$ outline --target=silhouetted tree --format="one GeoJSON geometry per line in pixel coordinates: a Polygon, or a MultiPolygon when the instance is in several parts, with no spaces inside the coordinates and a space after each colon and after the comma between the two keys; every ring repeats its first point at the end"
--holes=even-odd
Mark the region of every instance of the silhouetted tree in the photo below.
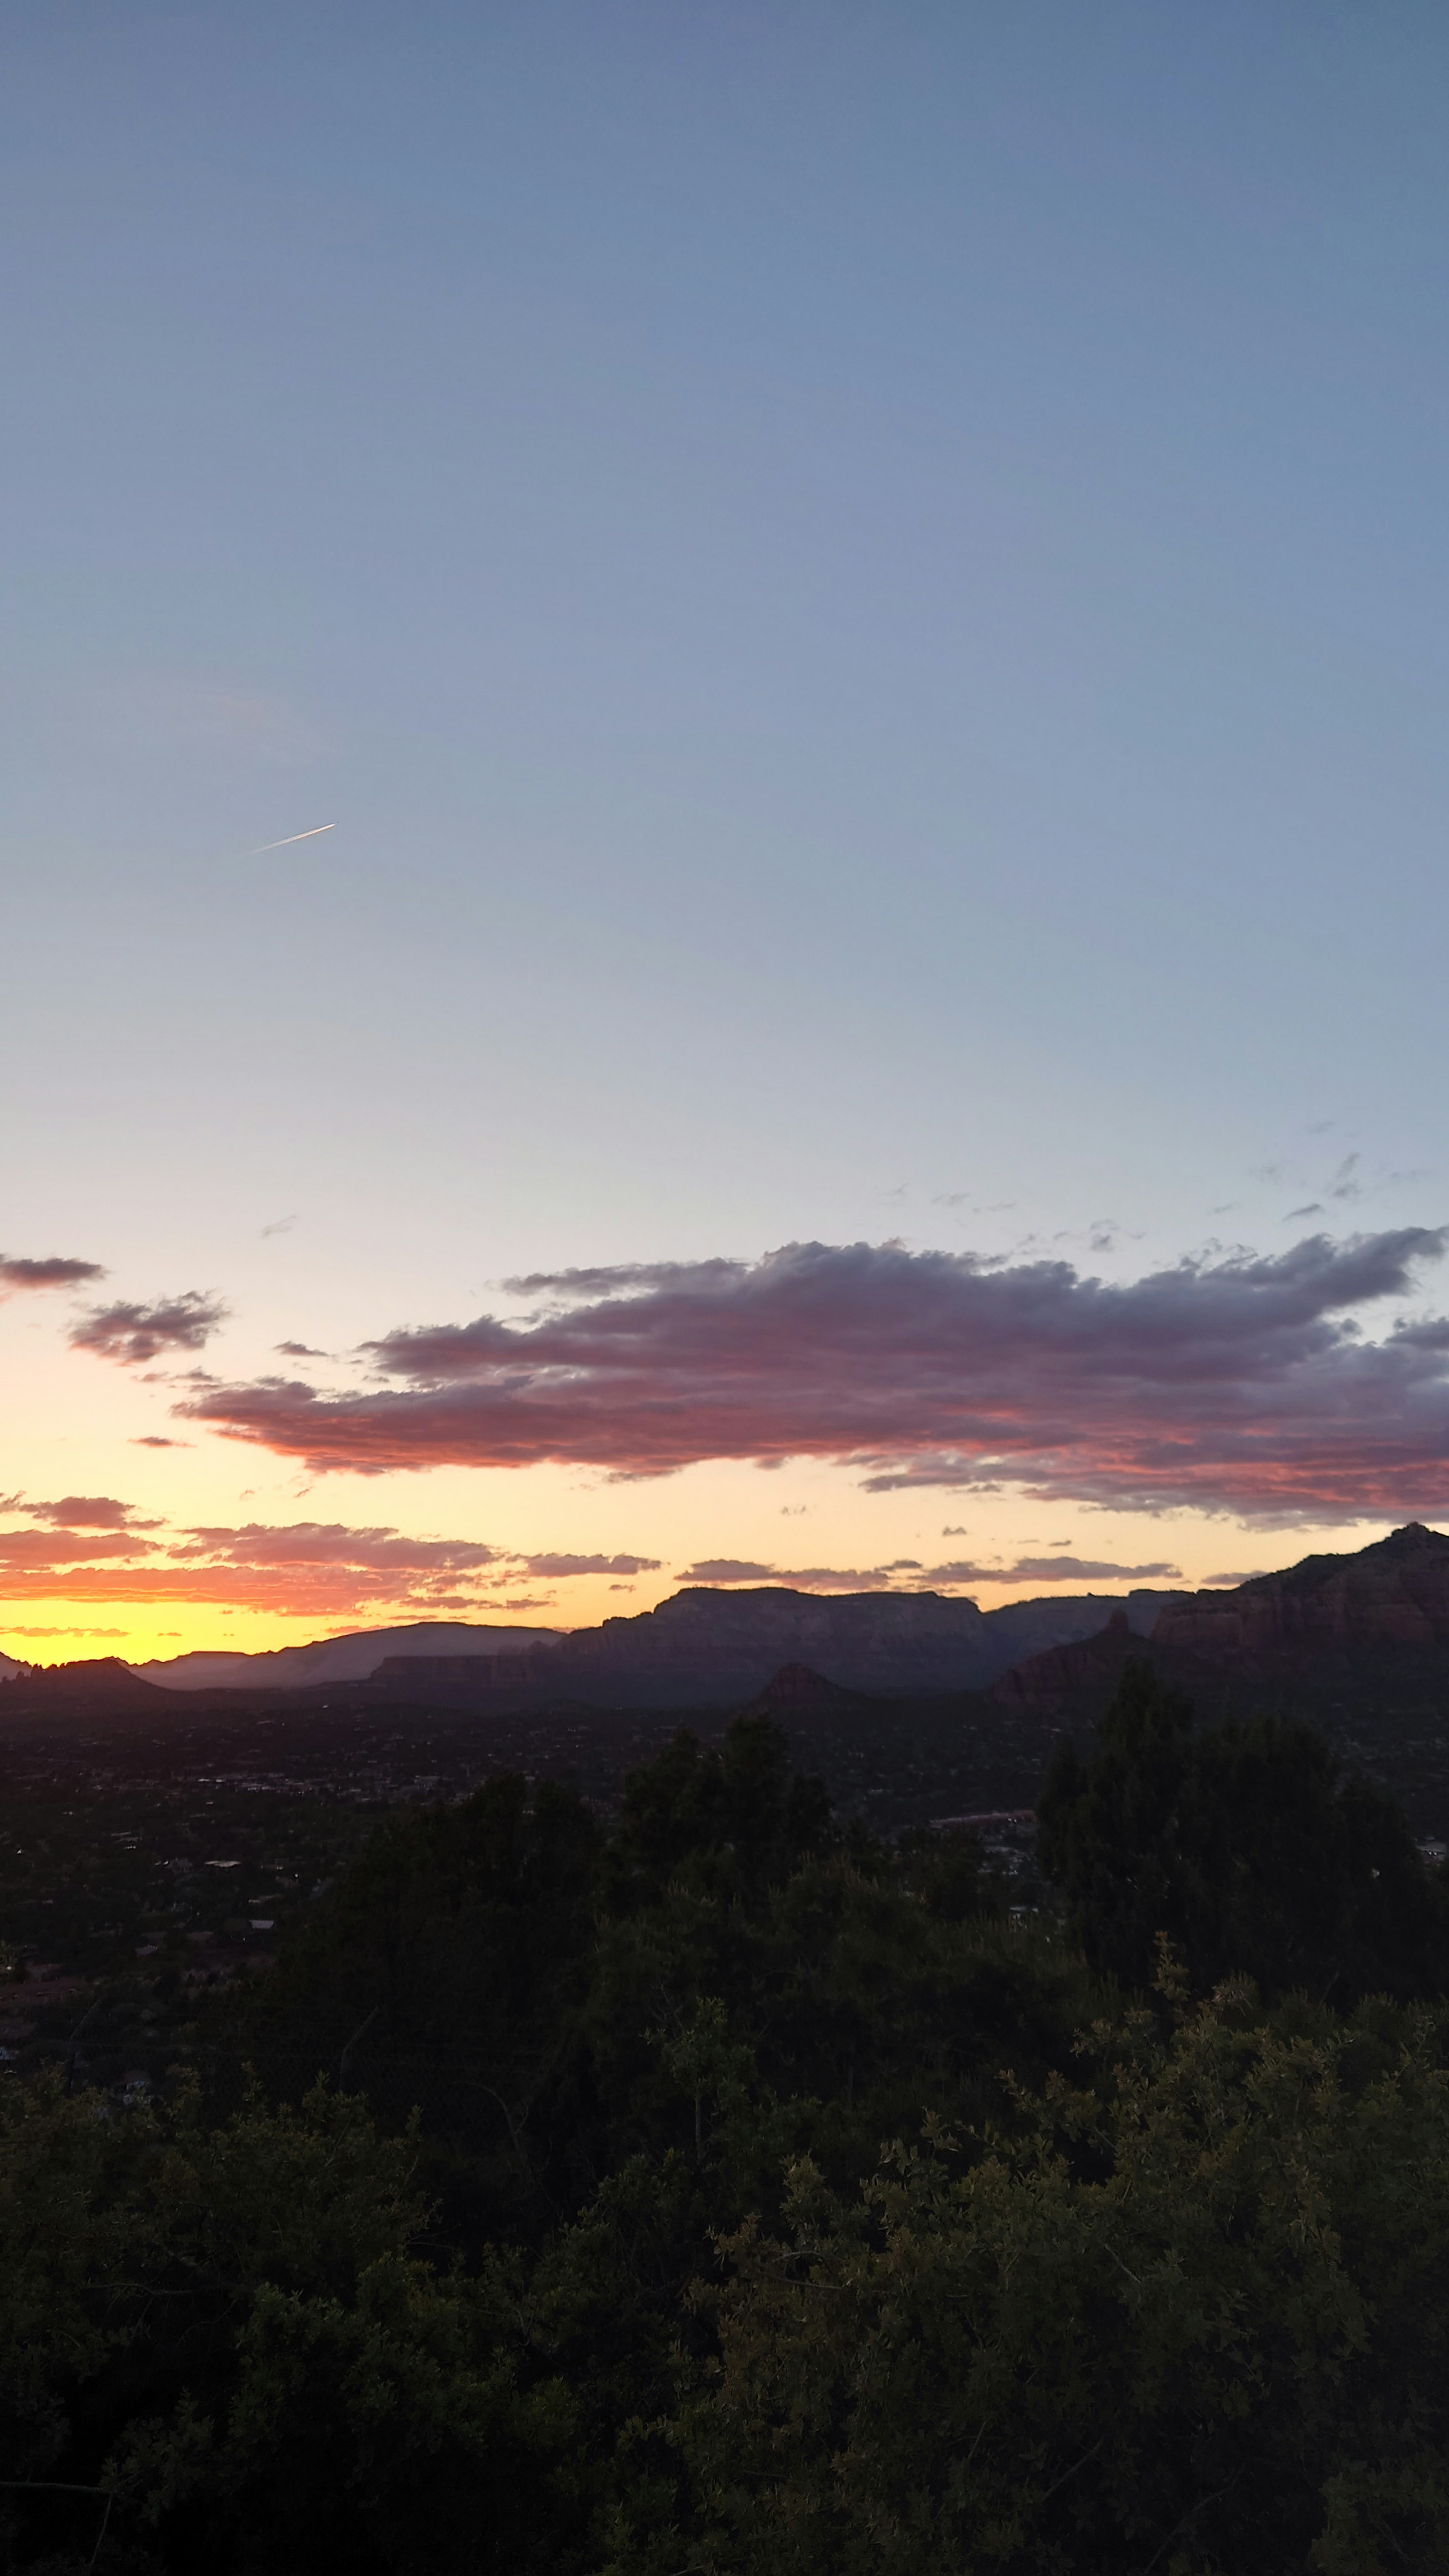
{"type": "Polygon", "coordinates": [[[1156,1935],[1166,1932],[1183,1957],[1191,1986],[1200,1993],[1231,1974],[1250,1974],[1269,1998],[1299,1988],[1344,2005],[1375,1990],[1404,1998],[1443,1993],[1446,1981],[1445,1909],[1438,1885],[1425,1868],[1401,1811],[1387,1793],[1344,1764],[1310,1726],[1274,1717],[1197,1731],[1190,1702],[1140,1661],[1129,1662],[1088,1759],[1065,1743],[1054,1756],[1038,1808],[1038,1859],[1066,1901],[1072,1928],[1092,1964],[1140,1987],[1152,1975],[1156,1935]]]}

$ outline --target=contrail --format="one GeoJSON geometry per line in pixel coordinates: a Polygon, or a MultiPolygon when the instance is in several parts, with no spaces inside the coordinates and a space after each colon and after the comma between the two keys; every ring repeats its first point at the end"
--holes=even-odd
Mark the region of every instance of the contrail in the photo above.
{"type": "Polygon", "coordinates": [[[256,848],[248,851],[243,856],[259,855],[330,831],[336,827],[333,822],[297,834],[288,836],[269,844],[260,845],[256,848]]]}

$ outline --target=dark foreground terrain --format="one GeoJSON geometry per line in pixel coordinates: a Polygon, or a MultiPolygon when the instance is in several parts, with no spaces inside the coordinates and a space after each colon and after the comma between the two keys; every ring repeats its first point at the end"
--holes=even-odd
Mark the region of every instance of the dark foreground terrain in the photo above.
{"type": "Polygon", "coordinates": [[[71,1740],[10,1748],[16,1917],[53,1931],[48,1975],[11,1982],[21,2051],[0,2081],[0,2564],[40,2576],[275,2576],[340,2564],[367,2576],[1036,2576],[1372,2576],[1449,2559],[1449,1904],[1394,1802],[1292,1722],[1204,1728],[1141,1656],[1126,1663],[1090,1751],[1059,1750],[1035,1782],[1040,1858],[950,1826],[871,1830],[875,1764],[918,1801],[962,1711],[886,1712],[787,1672],[774,1695],[800,1722],[746,1712],[710,1741],[678,1730],[620,1777],[635,1721],[558,1720],[559,1771],[596,1764],[594,1787],[498,1769],[470,1789],[477,1727],[323,1712],[147,1736],[78,1720],[71,1740]],[[856,1782],[844,1809],[797,1754],[811,1729],[856,1782]]]}

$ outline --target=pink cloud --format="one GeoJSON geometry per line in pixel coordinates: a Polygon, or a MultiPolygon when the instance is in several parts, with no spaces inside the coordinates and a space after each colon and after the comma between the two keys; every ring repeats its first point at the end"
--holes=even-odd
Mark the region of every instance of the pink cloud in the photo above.
{"type": "Polygon", "coordinates": [[[19,1497],[11,1498],[10,1507],[20,1509],[58,1529],[143,1530],[162,1526],[158,1521],[137,1521],[133,1506],[109,1496],[72,1496],[49,1501],[22,1502],[19,1497]]]}
{"type": "Polygon", "coordinates": [[[199,1527],[184,1533],[185,1543],[170,1551],[179,1560],[198,1560],[240,1568],[310,1566],[337,1566],[391,1574],[449,1574],[479,1569],[499,1562],[503,1552],[478,1541],[413,1539],[386,1527],[349,1528],[343,1524],[306,1523],[279,1526],[251,1524],[240,1527],[199,1527]]]}
{"type": "Polygon", "coordinates": [[[412,1537],[389,1526],[324,1523],[209,1525],[168,1532],[158,1540],[141,1534],[165,1525],[134,1520],[127,1505],[105,1496],[34,1505],[15,1495],[0,1499],[0,1507],[45,1519],[51,1526],[0,1531],[0,1600],[59,1596],[89,1603],[185,1601],[237,1610],[269,1611],[323,1623],[386,1615],[496,1617],[500,1608],[543,1607],[542,1601],[498,1594],[544,1572],[628,1572],[655,1565],[643,1557],[532,1556],[472,1539],[412,1537]]]}
{"type": "Polygon", "coordinates": [[[62,1257],[30,1258],[0,1256],[0,1292],[41,1290],[79,1285],[103,1278],[106,1274],[103,1265],[79,1259],[62,1257]]]}
{"type": "Polygon", "coordinates": [[[0,1533],[0,1568],[8,1573],[20,1568],[53,1569],[117,1558],[127,1559],[156,1552],[154,1542],[129,1532],[79,1532],[71,1530],[32,1529],[0,1533]]]}
{"type": "Polygon", "coordinates": [[[1283,1255],[1198,1257],[1121,1286],[1082,1276],[1063,1260],[1006,1264],[897,1246],[791,1245],[753,1264],[727,1260],[535,1276],[519,1285],[553,1300],[533,1320],[398,1330],[365,1347],[384,1384],[326,1395],[305,1381],[276,1379],[200,1390],[178,1411],[311,1468],[375,1472],[449,1464],[521,1466],[549,1460],[653,1476],[705,1459],[822,1456],[860,1465],[871,1488],[1026,1485],[1048,1496],[1150,1508],[1193,1504],[1273,1521],[1427,1512],[1449,1504],[1449,1321],[1394,1322],[1377,1342],[1362,1335],[1354,1310],[1411,1292],[1417,1265],[1443,1254],[1447,1230],[1412,1228],[1338,1243],[1315,1235],[1283,1255]]]}
{"type": "Polygon", "coordinates": [[[679,1579],[685,1585],[765,1585],[804,1591],[849,1593],[890,1589],[897,1566],[884,1566],[866,1570],[835,1568],[788,1569],[750,1561],[723,1558],[702,1560],[684,1570],[679,1579]]]}
{"type": "Polygon", "coordinates": [[[169,1350],[199,1350],[228,1313],[219,1299],[192,1290],[148,1306],[124,1301],[93,1310],[70,1335],[72,1345],[130,1366],[150,1360],[169,1350]]]}
{"type": "Polygon", "coordinates": [[[923,1579],[931,1586],[987,1583],[1132,1581],[1150,1583],[1182,1580],[1181,1569],[1168,1561],[1133,1565],[1080,1559],[1070,1555],[1055,1554],[1049,1557],[1021,1557],[1009,1566],[992,1567],[959,1561],[930,1568],[923,1579]]]}

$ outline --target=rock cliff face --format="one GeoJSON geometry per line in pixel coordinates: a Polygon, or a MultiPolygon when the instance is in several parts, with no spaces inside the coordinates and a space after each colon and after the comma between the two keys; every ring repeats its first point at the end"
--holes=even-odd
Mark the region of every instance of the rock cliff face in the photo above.
{"type": "Polygon", "coordinates": [[[1199,1593],[1164,1607],[1154,1631],[1154,1643],[1169,1650],[1252,1671],[1270,1671],[1287,1659],[1366,1646],[1430,1648],[1449,1645],[1449,1537],[1418,1524],[1411,1524],[1354,1554],[1312,1556],[1281,1573],[1259,1577],[1229,1593],[1199,1593]]]}
{"type": "Polygon", "coordinates": [[[987,1620],[973,1601],[930,1595],[853,1595],[822,1598],[774,1587],[729,1592],[699,1587],[679,1592],[650,1612],[606,1621],[539,1652],[463,1667],[454,1658],[382,1665],[376,1680],[389,1690],[447,1687],[482,1705],[539,1691],[557,1699],[632,1706],[738,1705],[755,1695],[784,1664],[804,1663],[838,1685],[865,1691],[946,1691],[971,1686],[996,1668],[987,1620]]]}
{"type": "Polygon", "coordinates": [[[1389,1784],[1421,1829],[1437,1835],[1449,1830],[1449,1537],[1414,1523],[1353,1554],[1316,1556],[1226,1593],[1201,1593],[1164,1605],[1149,1639],[1132,1635],[1120,1613],[1093,1637],[1029,1657],[991,1685],[986,1701],[1020,1726],[1083,1735],[1100,1721],[1128,1657],[1145,1660],[1191,1700],[1200,1723],[1273,1713],[1305,1719],[1322,1730],[1345,1756],[1389,1784]]]}
{"type": "Polygon", "coordinates": [[[19,1670],[4,1683],[3,1715],[6,1719],[35,1714],[70,1718],[102,1713],[154,1715],[167,1711],[167,1695],[134,1675],[118,1658],[106,1656],[68,1664],[19,1670]]]}
{"type": "Polygon", "coordinates": [[[1153,1658],[1155,1644],[1132,1631],[1125,1610],[1114,1610],[1105,1628],[1091,1638],[1058,1646],[1028,1658],[994,1681],[987,1696],[1000,1706],[1036,1716],[1059,1718],[1087,1706],[1094,1717],[1112,1694],[1128,1658],[1153,1658]]]}
{"type": "MultiPolygon", "coordinates": [[[[900,1696],[981,1689],[1022,1655],[1071,1637],[1089,1636],[1113,1605],[1107,1597],[1081,1596],[1017,1604],[986,1614],[971,1600],[926,1593],[817,1596],[776,1586],[724,1591],[695,1586],[676,1594],[651,1611],[566,1636],[542,1652],[464,1666],[454,1658],[383,1664],[375,1679],[386,1694],[442,1692],[461,1705],[518,1706],[536,1696],[600,1706],[677,1707],[738,1706],[752,1698],[785,1665],[806,1665],[827,1682],[850,1691],[900,1696]]],[[[1150,1629],[1164,1602],[1178,1595],[1133,1594],[1126,1611],[1139,1635],[1150,1629]]]]}

